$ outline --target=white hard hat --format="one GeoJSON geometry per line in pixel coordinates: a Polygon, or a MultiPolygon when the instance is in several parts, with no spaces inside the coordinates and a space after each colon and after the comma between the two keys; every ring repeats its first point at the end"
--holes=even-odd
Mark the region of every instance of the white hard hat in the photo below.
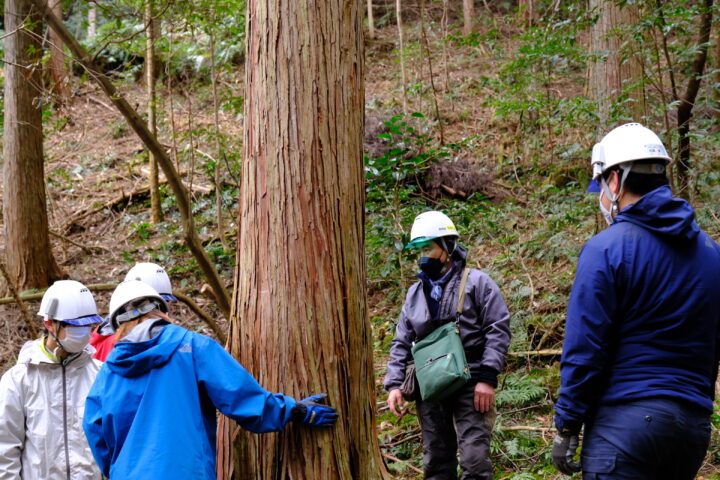
{"type": "Polygon", "coordinates": [[[79,282],[72,280],[61,280],[56,282],[46,290],[42,298],[38,314],[45,320],[57,320],[71,325],[82,326],[101,322],[102,318],[97,314],[97,310],[93,295],[86,286],[79,282]]]}
{"type": "Polygon", "coordinates": [[[111,325],[114,329],[118,328],[119,324],[138,318],[148,313],[155,308],[159,308],[163,312],[167,312],[168,308],[166,302],[153,287],[139,280],[128,280],[119,284],[114,291],[111,297],[108,316],[111,325]]]}
{"type": "Polygon", "coordinates": [[[447,215],[438,211],[429,211],[418,215],[415,219],[411,230],[410,241],[405,248],[413,248],[425,242],[428,242],[437,238],[446,237],[460,237],[454,224],[447,215]]]}
{"type": "Polygon", "coordinates": [[[167,301],[177,301],[177,299],[172,293],[172,287],[169,277],[164,269],[160,266],[154,263],[137,263],[134,267],[129,270],[125,277],[124,281],[133,280],[139,280],[151,286],[167,301]]]}
{"type": "Polygon", "coordinates": [[[641,160],[649,160],[658,159],[658,163],[635,165],[630,164],[632,171],[649,174],[661,174],[665,172],[666,167],[672,160],[658,136],[651,130],[638,123],[628,123],[611,130],[600,142],[594,145],[592,152],[591,164],[593,181],[587,191],[599,192],[599,177],[607,170],[615,166],[641,160]]]}

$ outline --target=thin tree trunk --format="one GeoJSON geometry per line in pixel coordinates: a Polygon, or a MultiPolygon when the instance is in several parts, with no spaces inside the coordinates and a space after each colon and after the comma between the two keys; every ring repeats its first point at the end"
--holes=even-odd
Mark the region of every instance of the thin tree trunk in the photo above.
{"type": "Polygon", "coordinates": [[[225,154],[222,144],[219,120],[219,110],[217,86],[217,70],[215,62],[215,38],[212,29],[209,34],[210,42],[211,64],[211,79],[213,95],[214,117],[214,121],[216,152],[217,157],[215,161],[214,176],[216,203],[217,233],[224,250],[228,252],[230,248],[225,235],[225,231],[223,213],[223,207],[221,173],[221,163],[220,159],[224,158],[225,154]]]}
{"type": "MultiPolygon", "coordinates": [[[[449,92],[450,87],[449,68],[448,36],[449,32],[448,22],[449,8],[448,4],[449,0],[442,0],[442,4],[443,8],[442,11],[441,26],[443,34],[443,53],[444,85],[444,91],[445,93],[449,92]]],[[[452,111],[454,111],[454,102],[450,102],[452,111]]]]}
{"type": "Polygon", "coordinates": [[[167,178],[176,198],[178,208],[182,221],[184,240],[206,277],[218,300],[218,307],[225,316],[229,318],[230,310],[230,300],[227,289],[204,248],[195,228],[188,192],[181,180],[169,156],[164,148],[148,129],[147,125],[108,79],[94,63],[88,53],[64,25],[47,7],[43,0],[30,0],[43,14],[51,28],[58,32],[79,63],[90,73],[89,77],[95,80],[107,96],[122,114],[144,144],[156,157],[167,178]]]}
{"type": "MultiPolygon", "coordinates": [[[[145,70],[146,89],[148,100],[147,112],[148,118],[148,126],[152,135],[157,138],[156,103],[156,80],[157,76],[156,69],[157,63],[155,50],[156,34],[156,25],[157,21],[154,17],[153,10],[153,0],[145,0],[145,5],[144,16],[146,31],[146,47],[145,70]]],[[[153,224],[161,223],[163,219],[159,186],[158,164],[156,158],[152,152],[148,149],[150,195],[151,199],[151,220],[153,224]]]]}
{"type": "Polygon", "coordinates": [[[425,0],[420,0],[420,20],[422,41],[427,59],[432,93],[436,117],[438,123],[441,145],[445,145],[444,138],[444,131],[443,122],[439,108],[439,103],[437,97],[437,91],[435,86],[432,59],[432,54],[429,48],[429,43],[425,26],[425,0]]]}
{"type": "Polygon", "coordinates": [[[591,33],[591,51],[599,57],[604,57],[591,65],[590,79],[591,91],[598,105],[600,120],[598,127],[601,132],[610,126],[610,114],[613,103],[622,93],[627,93],[632,101],[629,104],[629,111],[624,113],[636,120],[641,120],[645,113],[644,97],[642,87],[637,85],[642,81],[642,66],[634,53],[621,52],[626,37],[618,33],[619,27],[636,25],[639,17],[638,7],[633,5],[618,6],[614,0],[590,0],[590,8],[596,8],[600,16],[591,33]]]}
{"type": "Polygon", "coordinates": [[[689,197],[687,190],[689,183],[689,170],[691,166],[690,155],[690,122],[692,118],[692,111],[700,86],[707,58],[713,15],[713,0],[703,0],[703,11],[701,15],[699,29],[698,48],[695,54],[692,68],[685,91],[677,108],[677,121],[679,137],[679,159],[677,166],[679,189],[685,196],[689,197]]]}
{"type": "Polygon", "coordinates": [[[88,22],[87,37],[90,41],[96,37],[97,25],[97,8],[94,4],[90,4],[88,12],[88,22]]]}
{"type": "Polygon", "coordinates": [[[462,31],[464,36],[467,36],[471,34],[473,30],[474,12],[474,0],[463,0],[463,29],[462,31]]]}
{"type": "Polygon", "coordinates": [[[368,39],[375,39],[375,28],[374,24],[373,5],[373,0],[367,0],[367,7],[368,29],[368,39]]]}
{"type": "MultiPolygon", "coordinates": [[[[62,41],[55,32],[50,31],[48,36],[50,47],[50,69],[53,80],[53,85],[52,89],[56,99],[58,107],[67,106],[70,100],[69,78],[64,56],[62,41]]],[[[50,0],[50,7],[58,18],[62,18],[62,0],[50,0]]]]}
{"type": "Polygon", "coordinates": [[[238,430],[236,423],[223,419],[218,431],[218,479],[377,479],[386,477],[376,433],[371,331],[366,312],[363,216],[364,191],[362,154],[364,89],[363,74],[362,4],[358,2],[300,0],[271,2],[251,0],[248,7],[244,156],[240,203],[234,308],[229,337],[230,350],[264,387],[298,397],[327,391],[330,403],[337,407],[340,417],[334,428],[320,431],[290,424],[284,433],[257,435],[238,430]],[[233,460],[228,447],[231,442],[238,447],[233,460]]]}
{"type": "Polygon", "coordinates": [[[535,5],[534,0],[520,0],[518,6],[518,11],[520,15],[520,19],[522,24],[525,28],[531,28],[535,23],[535,5]]]}
{"type": "Polygon", "coordinates": [[[407,83],[405,67],[404,36],[402,18],[401,0],[396,0],[396,19],[398,31],[399,47],[399,60],[401,72],[401,77],[403,101],[403,111],[406,115],[408,112],[407,83]]]}
{"type": "Polygon", "coordinates": [[[64,274],[53,258],[49,236],[44,170],[41,110],[42,81],[40,67],[42,52],[40,39],[42,30],[41,18],[32,7],[32,0],[4,0],[4,18],[6,32],[16,32],[5,38],[4,130],[3,148],[3,214],[7,269],[13,283],[21,290],[46,287],[55,280],[62,278],[64,274]],[[24,23],[28,31],[20,29],[24,23]]]}

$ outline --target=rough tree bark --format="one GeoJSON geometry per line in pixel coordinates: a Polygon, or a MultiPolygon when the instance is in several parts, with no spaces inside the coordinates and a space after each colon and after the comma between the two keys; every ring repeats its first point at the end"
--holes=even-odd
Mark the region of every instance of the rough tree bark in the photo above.
{"type": "MultiPolygon", "coordinates": [[[[63,48],[63,42],[55,32],[51,30],[48,35],[50,47],[50,69],[53,80],[52,90],[55,95],[57,106],[66,106],[70,101],[71,97],[70,92],[68,71],[66,66],[63,48]]],[[[62,18],[62,0],[49,0],[50,7],[58,18],[62,18]]]]}
{"type": "Polygon", "coordinates": [[[32,0],[5,0],[4,11],[5,28],[7,32],[15,32],[5,38],[5,59],[3,165],[3,213],[7,268],[8,273],[20,290],[46,287],[52,282],[63,277],[64,273],[57,264],[52,254],[49,233],[44,172],[41,108],[42,81],[41,76],[41,37],[42,27],[41,18],[32,7],[32,0]],[[25,23],[28,30],[20,29],[25,23]]]}
{"type": "Polygon", "coordinates": [[[292,425],[282,434],[253,435],[240,430],[234,422],[222,418],[218,435],[218,479],[377,479],[387,476],[380,455],[376,430],[371,331],[366,312],[364,246],[364,189],[362,155],[364,98],[362,18],[361,2],[301,0],[248,1],[244,158],[240,201],[236,276],[229,344],[231,352],[268,389],[299,397],[325,391],[341,416],[333,429],[315,430],[292,425]],[[236,449],[232,456],[229,447],[234,442],[236,449]]]}
{"type": "Polygon", "coordinates": [[[638,7],[630,4],[620,7],[615,0],[590,0],[590,8],[596,9],[599,16],[598,20],[591,30],[591,51],[598,56],[596,61],[590,64],[590,91],[598,105],[600,121],[598,127],[601,132],[610,127],[610,115],[612,105],[625,90],[632,101],[627,104],[629,109],[626,114],[639,122],[645,113],[644,93],[642,88],[635,86],[642,78],[642,65],[632,52],[620,51],[627,37],[618,33],[618,28],[637,24],[639,16],[638,7]]]}
{"type": "MultiPolygon", "coordinates": [[[[153,6],[153,0],[145,0],[144,19],[146,35],[146,46],[145,69],[146,91],[148,98],[147,114],[148,116],[148,127],[153,136],[157,137],[156,104],[156,91],[157,63],[155,50],[155,46],[158,20],[154,19],[153,6]]],[[[151,220],[153,224],[161,223],[163,219],[159,186],[159,179],[157,157],[148,149],[149,176],[149,180],[151,203],[151,220]]]]}

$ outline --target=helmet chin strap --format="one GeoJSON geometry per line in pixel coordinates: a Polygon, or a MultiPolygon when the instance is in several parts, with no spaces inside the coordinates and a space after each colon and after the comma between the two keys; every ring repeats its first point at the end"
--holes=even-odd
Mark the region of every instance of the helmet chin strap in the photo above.
{"type": "Polygon", "coordinates": [[[622,174],[620,178],[619,188],[617,194],[613,194],[610,189],[605,178],[601,176],[601,187],[606,197],[610,200],[611,204],[611,214],[613,218],[619,213],[618,201],[624,187],[624,183],[633,165],[630,164],[620,166],[621,171],[622,169],[622,174]]]}

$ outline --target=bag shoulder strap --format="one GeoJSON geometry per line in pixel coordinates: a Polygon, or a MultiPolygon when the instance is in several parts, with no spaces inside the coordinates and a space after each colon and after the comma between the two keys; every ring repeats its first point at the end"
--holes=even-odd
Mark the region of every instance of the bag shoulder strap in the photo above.
{"type": "Polygon", "coordinates": [[[470,269],[466,267],[463,271],[460,282],[458,293],[458,299],[456,311],[457,317],[458,321],[460,316],[463,310],[465,293],[465,288],[467,281],[469,275],[470,269]]]}

